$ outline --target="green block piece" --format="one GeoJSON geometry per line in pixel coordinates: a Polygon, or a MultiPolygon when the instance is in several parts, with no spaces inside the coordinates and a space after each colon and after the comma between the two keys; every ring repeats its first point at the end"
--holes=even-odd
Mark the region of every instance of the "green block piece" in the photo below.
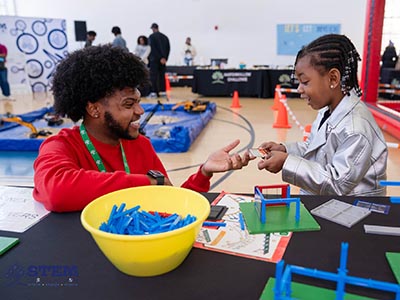
{"type": "Polygon", "coordinates": [[[386,252],[386,257],[393,272],[398,283],[399,282],[400,284],[400,253],[392,252],[386,252]]]}
{"type": "Polygon", "coordinates": [[[19,242],[19,238],[5,237],[0,236],[0,255],[2,255],[11,248],[19,242]]]}
{"type": "Polygon", "coordinates": [[[320,230],[320,226],[301,202],[300,205],[300,219],[297,223],[295,219],[295,209],[296,211],[295,203],[291,203],[289,207],[285,206],[269,206],[266,210],[266,224],[261,223],[259,215],[254,205],[254,202],[249,202],[247,203],[239,203],[241,211],[244,217],[248,230],[250,234],[268,233],[289,231],[293,232],[300,231],[313,231],[320,230]]]}
{"type": "MultiPolygon", "coordinates": [[[[291,286],[292,290],[291,298],[301,300],[332,300],[336,299],[336,295],[334,290],[332,290],[314,286],[292,282],[291,286]]],[[[269,278],[267,283],[259,300],[273,300],[274,296],[275,278],[269,278]]],[[[370,299],[374,299],[363,296],[356,295],[345,292],[344,299],[349,300],[354,300],[361,299],[365,300],[370,299]]]]}

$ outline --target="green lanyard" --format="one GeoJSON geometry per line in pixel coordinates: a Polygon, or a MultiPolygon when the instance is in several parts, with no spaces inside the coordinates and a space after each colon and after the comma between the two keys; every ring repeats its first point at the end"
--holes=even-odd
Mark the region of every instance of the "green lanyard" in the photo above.
{"type": "MultiPolygon", "coordinates": [[[[100,172],[106,172],[106,169],[99,155],[89,137],[85,127],[83,123],[81,123],[80,128],[80,133],[83,140],[85,144],[96,164],[100,172]]],[[[130,170],[123,147],[121,141],[120,144],[120,148],[122,153],[122,157],[124,165],[125,171],[126,173],[130,174],[130,170]]]]}

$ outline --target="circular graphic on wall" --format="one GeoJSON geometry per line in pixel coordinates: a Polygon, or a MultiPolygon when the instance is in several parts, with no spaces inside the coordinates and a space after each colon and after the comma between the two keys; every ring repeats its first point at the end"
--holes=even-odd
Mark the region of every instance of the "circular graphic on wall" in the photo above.
{"type": "Polygon", "coordinates": [[[55,30],[50,31],[48,37],[49,44],[54,48],[59,50],[62,49],[67,46],[67,39],[66,35],[62,30],[58,29],[53,29],[55,30]]]}
{"type": "Polygon", "coordinates": [[[31,59],[26,62],[28,76],[33,79],[39,78],[43,73],[44,69],[43,66],[38,60],[34,59],[31,59]]]}
{"type": "Polygon", "coordinates": [[[50,68],[53,66],[53,62],[49,60],[46,60],[44,63],[45,68],[49,69],[50,68]]]}
{"type": "Polygon", "coordinates": [[[15,23],[15,26],[17,30],[23,31],[25,30],[27,26],[25,22],[26,21],[21,20],[17,20],[15,23]]]}
{"type": "Polygon", "coordinates": [[[33,22],[32,25],[32,30],[36,35],[41,36],[45,35],[47,31],[47,27],[44,21],[36,20],[38,21],[33,22]]]}
{"type": "Polygon", "coordinates": [[[13,73],[17,73],[21,71],[22,71],[26,70],[24,68],[20,68],[17,66],[12,66],[11,69],[12,74],[13,73]]]}
{"type": "Polygon", "coordinates": [[[38,48],[38,42],[36,38],[31,34],[27,33],[23,33],[17,38],[16,42],[18,49],[22,52],[26,54],[32,54],[36,52],[38,48]]]}
{"type": "Polygon", "coordinates": [[[17,36],[18,34],[18,30],[16,28],[12,28],[11,30],[10,28],[10,34],[13,36],[17,36]]]}
{"type": "Polygon", "coordinates": [[[47,90],[47,85],[42,82],[37,82],[32,85],[32,91],[34,92],[38,92],[38,93],[42,92],[46,92],[47,90]]]}

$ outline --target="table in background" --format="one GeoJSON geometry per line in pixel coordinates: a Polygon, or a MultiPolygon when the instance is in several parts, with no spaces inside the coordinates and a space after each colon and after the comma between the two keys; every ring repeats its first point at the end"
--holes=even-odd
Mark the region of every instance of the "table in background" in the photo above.
{"type": "MultiPolygon", "coordinates": [[[[232,95],[235,90],[239,92],[239,96],[247,97],[270,98],[274,98],[276,85],[280,84],[282,88],[296,88],[291,82],[291,78],[292,70],[288,69],[196,69],[194,72],[194,76],[192,88],[192,92],[200,94],[204,96],[223,96],[227,97],[232,95]]],[[[287,96],[292,96],[291,94],[287,96]]]]}
{"type": "Polygon", "coordinates": [[[383,68],[381,72],[380,84],[381,83],[393,84],[392,83],[392,81],[395,79],[398,81],[396,82],[400,82],[400,70],[397,70],[393,68],[383,68]]]}
{"type": "MultiPolygon", "coordinates": [[[[393,68],[384,68],[381,70],[381,74],[380,83],[384,84],[399,85],[400,83],[400,70],[397,70],[393,68]]],[[[392,93],[379,93],[379,96],[385,99],[396,100],[400,100],[400,96],[392,93]]]]}
{"type": "MultiPolygon", "coordinates": [[[[276,264],[194,248],[183,263],[176,269],[164,275],[146,278],[128,276],[117,270],[103,255],[88,232],[84,230],[80,222],[80,212],[59,214],[52,213],[40,222],[22,234],[1,231],[0,236],[20,237],[20,244],[11,249],[0,258],[0,290],[2,299],[94,299],[98,300],[119,298],[124,299],[192,299],[259,299],[269,277],[274,277],[276,264]],[[67,286],[26,285],[36,280],[33,270],[40,266],[48,267],[47,277],[39,276],[43,282],[50,281],[63,284],[68,278],[61,271],[51,275],[49,269],[59,266],[75,267],[79,275],[72,278],[67,286]]],[[[400,237],[364,234],[363,224],[397,226],[400,215],[400,205],[392,205],[389,215],[373,213],[350,229],[317,217],[315,218],[321,227],[321,231],[302,232],[294,233],[283,257],[286,263],[336,273],[339,266],[341,242],[349,242],[348,263],[348,275],[396,283],[395,278],[385,257],[385,252],[400,252],[400,237]]],[[[393,294],[347,285],[346,292],[384,299],[393,299],[393,294]]],[[[325,196],[301,196],[301,200],[309,211],[332,198],[325,196]]],[[[329,282],[300,276],[294,281],[335,289],[335,285],[329,282]]],[[[389,204],[388,198],[363,198],[364,200],[389,204]]],[[[334,197],[352,204],[354,198],[347,197],[334,197]]],[[[210,193],[204,195],[211,201],[218,195],[210,193]]]]}
{"type": "MultiPolygon", "coordinates": [[[[275,93],[275,89],[278,84],[283,88],[290,89],[297,89],[298,83],[293,83],[292,78],[293,69],[268,69],[268,73],[269,77],[270,85],[271,90],[268,98],[274,98],[275,93]]],[[[299,94],[297,93],[282,93],[284,94],[289,98],[299,98],[299,94]]]]}
{"type": "Polygon", "coordinates": [[[193,73],[196,68],[196,66],[168,66],[167,64],[166,70],[166,74],[167,74],[170,81],[170,84],[172,87],[177,86],[190,86],[191,88],[193,81],[193,73]]]}
{"type": "Polygon", "coordinates": [[[268,98],[270,88],[267,70],[257,70],[223,69],[196,69],[194,72],[194,79],[192,87],[192,92],[207,96],[231,96],[234,91],[238,91],[239,95],[245,97],[249,97],[268,98]]]}

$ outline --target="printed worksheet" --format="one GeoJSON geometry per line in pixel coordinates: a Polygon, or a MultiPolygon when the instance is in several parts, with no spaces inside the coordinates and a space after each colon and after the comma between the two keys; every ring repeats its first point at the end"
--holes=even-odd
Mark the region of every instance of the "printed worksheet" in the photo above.
{"type": "Polygon", "coordinates": [[[285,232],[266,234],[249,234],[244,223],[241,219],[240,213],[239,203],[244,202],[253,202],[255,198],[248,196],[244,196],[222,192],[211,205],[225,205],[228,209],[220,222],[226,223],[226,226],[203,226],[197,237],[194,247],[214,251],[261,260],[272,262],[277,262],[282,258],[290,239],[292,232],[285,232]]]}
{"type": "Polygon", "coordinates": [[[21,187],[0,186],[0,230],[16,232],[20,233],[25,231],[38,222],[50,213],[50,211],[46,210],[42,204],[34,200],[32,194],[33,188],[21,187]]]}

